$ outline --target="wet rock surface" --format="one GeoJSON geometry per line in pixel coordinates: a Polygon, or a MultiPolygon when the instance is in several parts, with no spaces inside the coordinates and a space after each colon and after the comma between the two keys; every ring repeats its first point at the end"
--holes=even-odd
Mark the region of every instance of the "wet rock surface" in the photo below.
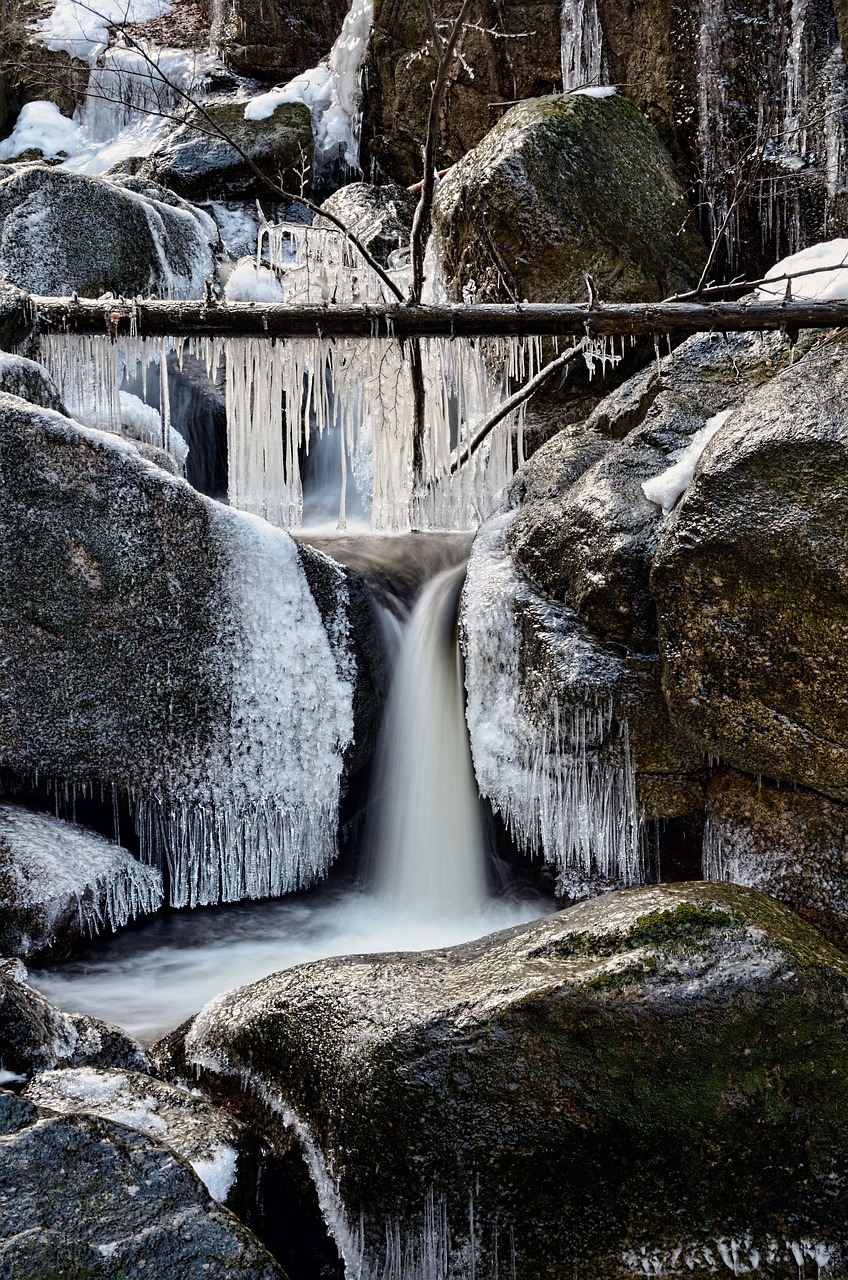
{"type": "Polygon", "coordinates": [[[795,1279],[800,1256],[820,1256],[837,1276],[846,1243],[845,1107],[848,1084],[845,1007],[848,973],[844,959],[792,913],[763,895],[736,886],[689,884],[614,893],[546,919],[448,950],[410,955],[359,956],[302,966],[211,1001],[188,1030],[184,1051],[214,1088],[252,1092],[294,1129],[327,1187],[339,1186],[332,1223],[345,1260],[379,1269],[395,1257],[449,1257],[459,1274],[495,1275],[495,1251],[510,1250],[515,1276],[561,1276],[564,1270],[592,1280],[632,1274],[642,1257],[684,1256],[693,1277],[711,1275],[710,1255],[735,1243],[745,1264],[772,1251],[770,1275],[795,1279]]]}
{"type": "Polygon", "coordinates": [[[86,1115],[60,1115],[3,1092],[0,1099],[0,1276],[5,1280],[46,1280],[71,1275],[101,1280],[144,1274],[190,1280],[200,1276],[280,1280],[284,1274],[253,1235],[232,1214],[212,1201],[192,1168],[171,1151],[123,1125],[86,1115]]]}
{"type": "Polygon", "coordinates": [[[308,107],[298,103],[281,104],[266,120],[251,121],[244,118],[245,102],[204,102],[202,112],[196,111],[170,135],[165,144],[143,163],[137,174],[158,182],[185,197],[202,199],[232,193],[242,197],[270,195],[263,175],[273,184],[296,190],[301,171],[311,166],[313,139],[308,107]]]}
{"type": "Polygon", "coordinates": [[[440,239],[448,295],[458,301],[473,283],[477,300],[583,301],[586,297],[586,273],[592,274],[599,296],[606,301],[655,300],[696,283],[706,256],[701,236],[687,224],[687,197],[669,156],[656,134],[627,99],[617,95],[601,99],[570,94],[528,100],[511,108],[475,149],[453,166],[440,185],[434,202],[433,222],[440,239]]]}
{"type": "Polygon", "coordinates": [[[347,9],[344,0],[332,0],[328,3],[319,3],[315,0],[236,0],[218,12],[213,21],[213,39],[220,49],[228,67],[239,74],[283,83],[319,63],[332,46],[340,31],[347,9]]]}
{"type": "Polygon", "coordinates": [[[145,1071],[148,1065],[146,1055],[139,1045],[120,1029],[83,1014],[66,1014],[54,1007],[27,982],[27,971],[19,960],[0,961],[0,1069],[21,1081],[39,1072],[61,1067],[87,1066],[145,1071]]]}

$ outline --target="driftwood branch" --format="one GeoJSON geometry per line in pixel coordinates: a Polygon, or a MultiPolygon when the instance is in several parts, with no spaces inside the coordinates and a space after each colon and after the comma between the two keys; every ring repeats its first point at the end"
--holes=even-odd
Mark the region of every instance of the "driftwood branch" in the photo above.
{"type": "Polygon", "coordinates": [[[296,305],[235,302],[62,298],[34,296],[16,290],[2,298],[4,319],[17,318],[24,327],[83,334],[136,335],[143,337],[329,337],[399,337],[570,336],[597,338],[608,336],[684,334],[706,331],[731,332],[783,329],[791,335],[803,328],[828,328],[848,326],[848,301],[800,302],[791,301],[671,302],[595,305],[582,304],[370,305],[296,305]]]}

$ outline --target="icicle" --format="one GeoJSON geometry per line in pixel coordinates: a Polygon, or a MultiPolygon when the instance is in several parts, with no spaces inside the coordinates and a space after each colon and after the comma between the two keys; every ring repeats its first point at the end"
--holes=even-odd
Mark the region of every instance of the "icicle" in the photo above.
{"type": "Polygon", "coordinates": [[[606,71],[603,35],[596,0],[563,0],[560,17],[561,27],[561,61],[564,93],[585,86],[604,84],[606,71]]]}

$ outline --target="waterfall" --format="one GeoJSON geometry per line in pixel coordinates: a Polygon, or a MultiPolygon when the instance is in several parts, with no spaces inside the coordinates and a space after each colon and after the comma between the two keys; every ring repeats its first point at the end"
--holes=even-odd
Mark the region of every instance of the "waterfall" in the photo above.
{"type": "Polygon", "coordinates": [[[378,891],[395,907],[410,908],[423,915],[468,915],[482,908],[487,898],[484,849],[465,718],[461,661],[455,632],[458,603],[465,575],[465,565],[443,571],[426,585],[415,607],[404,636],[386,714],[378,766],[381,811],[376,842],[378,891]]]}

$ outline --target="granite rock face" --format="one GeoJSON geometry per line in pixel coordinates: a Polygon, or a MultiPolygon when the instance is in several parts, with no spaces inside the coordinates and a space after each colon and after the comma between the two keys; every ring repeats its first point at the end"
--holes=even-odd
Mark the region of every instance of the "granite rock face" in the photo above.
{"type": "Polygon", "coordinates": [[[167,1148],[120,1124],[86,1115],[61,1115],[5,1092],[0,1097],[0,1277],[4,1280],[51,1280],[66,1275],[102,1280],[145,1274],[187,1280],[199,1277],[242,1277],[246,1280],[282,1280],[283,1272],[247,1228],[211,1198],[191,1167],[167,1148]]]}
{"type": "Polygon", "coordinates": [[[186,1033],[185,1052],[212,1088],[256,1095],[298,1135],[327,1204],[337,1244],[347,1263],[378,1272],[395,1258],[445,1257],[457,1275],[494,1276],[505,1250],[518,1279],[576,1274],[590,1280],[632,1275],[641,1258],[687,1258],[688,1275],[706,1277],[716,1250],[736,1241],[742,1265],[771,1250],[771,1276],[795,1280],[800,1255],[825,1260],[825,1275],[840,1275],[846,1240],[848,1173],[845,1152],[848,1070],[845,960],[797,917],[764,895],[733,886],[688,884],[609,894],[552,917],[446,951],[350,957],[301,966],[210,1002],[186,1033]]]}
{"type": "Polygon", "coordinates": [[[332,0],[328,3],[319,3],[315,0],[237,0],[221,8],[213,21],[213,40],[221,52],[228,67],[239,74],[283,83],[318,63],[328,53],[340,31],[347,9],[346,0],[332,0]]]}
{"type": "Polygon", "coordinates": [[[821,344],[749,397],[708,445],[690,488],[663,530],[651,572],[651,588],[658,610],[665,696],[674,722],[703,749],[746,772],[797,783],[843,800],[848,798],[848,531],[844,495],[848,478],[848,436],[842,404],[848,379],[848,349],[843,335],[821,344]]]}

